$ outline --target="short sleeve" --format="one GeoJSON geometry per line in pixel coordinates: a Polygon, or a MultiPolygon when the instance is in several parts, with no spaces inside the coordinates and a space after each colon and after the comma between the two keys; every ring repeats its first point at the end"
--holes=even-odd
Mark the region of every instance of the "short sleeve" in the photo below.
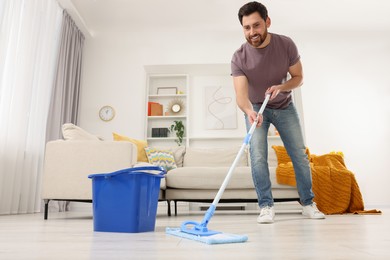
{"type": "Polygon", "coordinates": [[[231,65],[231,76],[235,77],[240,76],[244,76],[245,74],[242,70],[240,66],[239,67],[240,62],[237,56],[237,53],[235,53],[232,58],[231,65]]]}
{"type": "Polygon", "coordinates": [[[290,67],[296,64],[300,59],[300,55],[299,55],[297,47],[294,42],[290,39],[289,44],[288,50],[289,60],[289,65],[290,67]]]}

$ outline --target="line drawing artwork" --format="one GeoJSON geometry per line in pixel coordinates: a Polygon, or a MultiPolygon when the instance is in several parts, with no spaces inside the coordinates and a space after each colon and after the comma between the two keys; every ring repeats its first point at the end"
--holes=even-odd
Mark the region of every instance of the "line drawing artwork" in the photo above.
{"type": "Polygon", "coordinates": [[[218,130],[231,129],[237,129],[237,114],[235,100],[235,95],[233,87],[229,86],[210,86],[205,88],[206,114],[205,121],[206,119],[206,129],[218,130]]]}

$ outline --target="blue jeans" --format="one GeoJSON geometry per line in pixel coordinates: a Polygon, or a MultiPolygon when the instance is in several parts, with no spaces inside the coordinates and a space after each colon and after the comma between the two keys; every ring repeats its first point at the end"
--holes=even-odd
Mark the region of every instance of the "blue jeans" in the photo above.
{"type": "MultiPolygon", "coordinates": [[[[312,182],[310,164],[307,156],[305,152],[306,148],[304,143],[303,136],[298,114],[292,102],[286,109],[274,109],[266,108],[263,113],[263,122],[261,126],[255,129],[250,142],[250,154],[252,175],[258,198],[258,203],[261,208],[268,206],[273,206],[274,202],[271,190],[271,184],[268,163],[268,147],[267,136],[270,124],[274,125],[278,131],[288,154],[292,161],[295,173],[297,185],[297,189],[300,197],[300,201],[303,206],[310,205],[314,197],[312,190],[312,182]]],[[[248,132],[251,125],[245,115],[246,125],[248,132]]],[[[254,111],[259,111],[260,105],[253,104],[254,111]]]]}

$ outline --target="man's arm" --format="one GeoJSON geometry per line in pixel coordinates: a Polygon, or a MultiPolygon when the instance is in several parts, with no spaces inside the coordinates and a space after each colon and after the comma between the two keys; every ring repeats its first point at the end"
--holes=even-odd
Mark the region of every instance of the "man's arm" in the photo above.
{"type": "MultiPolygon", "coordinates": [[[[233,81],[236,94],[236,100],[237,104],[242,111],[249,117],[249,120],[251,124],[255,121],[258,115],[257,114],[253,109],[252,103],[250,102],[248,94],[248,81],[246,77],[244,76],[236,76],[238,77],[233,77],[233,81]]],[[[261,115],[260,115],[258,119],[258,126],[261,125],[263,119],[261,115]]]]}
{"type": "Polygon", "coordinates": [[[296,88],[301,86],[303,83],[303,70],[301,61],[298,61],[297,63],[289,67],[289,73],[292,77],[287,81],[282,84],[278,85],[271,86],[271,87],[267,89],[266,94],[271,93],[271,98],[270,96],[271,101],[273,99],[281,92],[292,90],[296,88]]]}

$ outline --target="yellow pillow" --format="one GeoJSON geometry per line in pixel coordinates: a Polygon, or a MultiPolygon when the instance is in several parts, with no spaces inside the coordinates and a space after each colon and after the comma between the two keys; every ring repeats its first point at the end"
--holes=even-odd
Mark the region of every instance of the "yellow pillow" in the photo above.
{"type": "Polygon", "coordinates": [[[120,135],[116,133],[113,133],[113,137],[114,141],[126,141],[131,142],[137,146],[137,161],[140,162],[148,162],[148,159],[145,151],[144,148],[148,146],[147,142],[143,140],[139,140],[130,138],[125,136],[120,135]]]}
{"type": "MultiPolygon", "coordinates": [[[[271,147],[275,150],[275,152],[277,157],[278,163],[279,164],[284,164],[291,163],[291,159],[288,154],[284,146],[275,146],[275,145],[271,147]]],[[[307,147],[305,152],[308,156],[309,161],[310,159],[310,152],[308,148],[307,147]]]]}

